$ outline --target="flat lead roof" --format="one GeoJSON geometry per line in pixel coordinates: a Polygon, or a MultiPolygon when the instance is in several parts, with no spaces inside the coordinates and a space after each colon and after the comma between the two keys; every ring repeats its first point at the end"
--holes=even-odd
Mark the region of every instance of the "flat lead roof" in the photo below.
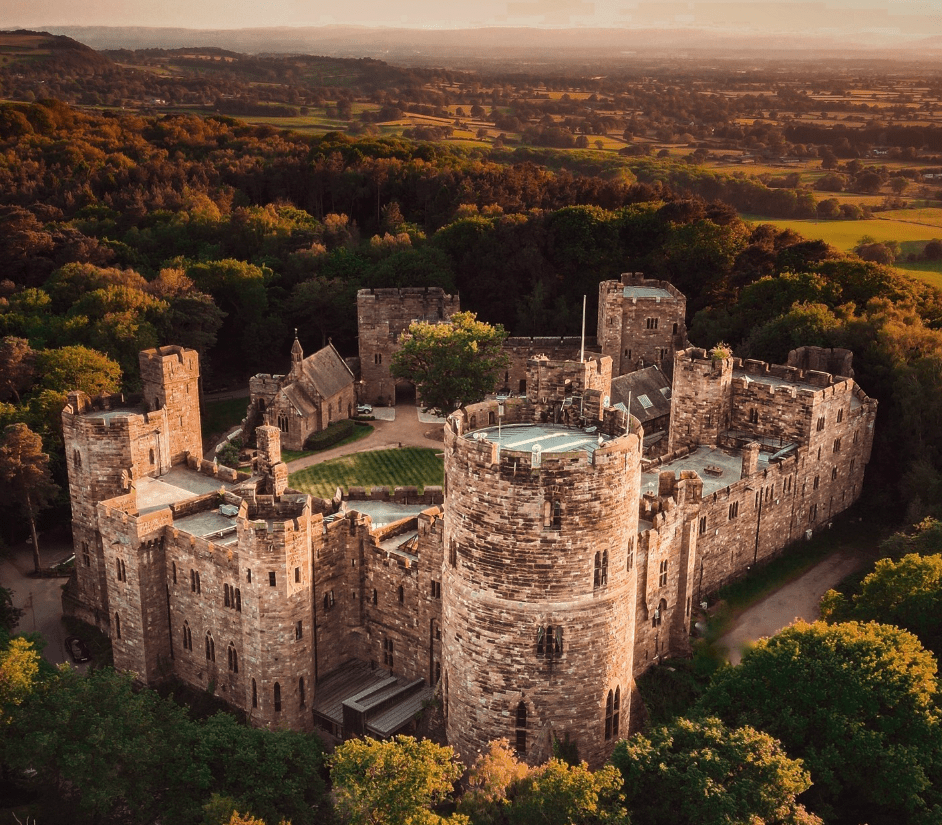
{"type": "MultiPolygon", "coordinates": [[[[659,473],[667,469],[675,473],[684,470],[694,470],[703,481],[703,493],[704,497],[727,487],[741,479],[742,459],[740,451],[729,451],[713,447],[701,446],[690,454],[653,468],[649,471],[642,473],[641,492],[657,494],[658,488],[659,473]]],[[[758,465],[761,470],[768,465],[768,454],[760,452],[758,465]]]]}
{"type": "Polygon", "coordinates": [[[145,514],[182,501],[219,490],[220,488],[231,489],[235,484],[211,477],[178,465],[156,478],[148,476],[134,480],[134,485],[137,495],[137,503],[140,514],[145,514]]]}
{"type": "Polygon", "coordinates": [[[674,296],[666,289],[659,287],[637,286],[628,285],[623,287],[623,295],[627,298],[651,298],[672,299],[674,296]]]}
{"type": "Polygon", "coordinates": [[[473,431],[463,436],[466,438],[486,441],[498,444],[502,450],[511,450],[530,452],[538,445],[543,454],[582,451],[593,453],[600,444],[612,440],[611,436],[594,431],[589,433],[582,429],[546,424],[515,424],[499,427],[489,427],[473,431]]]}

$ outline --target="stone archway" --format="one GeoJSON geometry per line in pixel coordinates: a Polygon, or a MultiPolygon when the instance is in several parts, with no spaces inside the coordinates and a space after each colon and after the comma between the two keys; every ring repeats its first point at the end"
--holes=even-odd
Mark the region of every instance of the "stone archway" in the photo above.
{"type": "Polygon", "coordinates": [[[408,381],[398,381],[395,386],[395,406],[416,406],[417,400],[417,394],[415,384],[408,381]]]}

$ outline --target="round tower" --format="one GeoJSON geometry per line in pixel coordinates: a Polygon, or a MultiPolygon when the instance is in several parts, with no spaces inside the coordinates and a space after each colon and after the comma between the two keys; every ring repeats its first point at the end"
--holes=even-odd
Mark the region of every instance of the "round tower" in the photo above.
{"type": "Polygon", "coordinates": [[[637,421],[614,409],[606,410],[603,422],[586,430],[542,422],[529,404],[485,402],[454,413],[445,429],[446,504],[444,517],[443,610],[443,674],[448,740],[469,765],[491,740],[506,737],[527,760],[535,763],[552,756],[552,738],[575,742],[579,757],[595,767],[605,761],[617,739],[627,733],[633,655],[635,574],[632,553],[637,532],[642,431],[637,421]]]}

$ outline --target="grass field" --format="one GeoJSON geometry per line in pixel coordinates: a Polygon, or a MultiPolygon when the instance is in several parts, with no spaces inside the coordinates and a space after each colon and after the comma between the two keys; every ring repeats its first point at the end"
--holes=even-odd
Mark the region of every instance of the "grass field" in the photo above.
{"type": "Polygon", "coordinates": [[[900,273],[918,279],[942,291],[942,262],[922,261],[907,262],[903,258],[910,253],[919,255],[928,241],[942,237],[942,208],[926,208],[882,213],[886,218],[853,221],[773,220],[744,214],[745,219],[758,223],[769,223],[781,229],[789,228],[809,239],[819,239],[843,251],[851,251],[865,235],[873,236],[877,242],[898,241],[903,254],[895,266],[900,273]]]}
{"type": "Polygon", "coordinates": [[[444,480],[444,468],[440,450],[414,447],[410,448],[370,451],[345,456],[306,468],[291,475],[288,480],[292,488],[323,498],[332,498],[337,487],[347,489],[351,486],[370,488],[377,486],[416,486],[421,490],[428,485],[442,485],[444,480]]]}

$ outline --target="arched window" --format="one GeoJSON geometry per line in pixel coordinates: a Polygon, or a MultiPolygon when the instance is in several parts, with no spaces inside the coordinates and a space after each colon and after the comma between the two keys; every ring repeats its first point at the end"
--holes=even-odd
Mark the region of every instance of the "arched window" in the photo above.
{"type": "Polygon", "coordinates": [[[238,673],[238,655],[234,645],[231,641],[227,650],[227,662],[229,670],[234,673],[238,673]]]}
{"type": "Polygon", "coordinates": [[[115,630],[117,639],[121,639],[121,629],[120,616],[116,611],[114,618],[115,618],[115,630]]]}
{"type": "Polygon", "coordinates": [[[656,628],[661,626],[664,615],[667,609],[667,600],[661,599],[652,616],[652,627],[656,628]]]}
{"type": "Polygon", "coordinates": [[[214,641],[210,633],[207,633],[205,639],[205,652],[206,660],[214,662],[215,660],[215,656],[214,641]]]}
{"type": "Polygon", "coordinates": [[[757,408],[750,408],[749,413],[749,423],[757,424],[759,420],[759,413],[757,408]]]}
{"type": "Polygon", "coordinates": [[[82,467],[81,455],[78,449],[76,448],[73,453],[74,466],[78,469],[82,467]]]}
{"type": "Polygon", "coordinates": [[[229,608],[230,604],[230,589],[228,584],[224,584],[224,606],[229,608]]]}
{"type": "Polygon", "coordinates": [[[398,599],[400,603],[404,603],[404,588],[401,584],[398,588],[398,599]]]}
{"type": "Polygon", "coordinates": [[[149,456],[150,464],[153,465],[155,464],[155,454],[153,449],[152,447],[149,451],[149,456]]]}
{"type": "Polygon", "coordinates": [[[83,541],[82,544],[83,562],[86,567],[90,567],[90,555],[88,543],[83,541]]]}
{"type": "Polygon", "coordinates": [[[175,585],[177,582],[177,578],[176,567],[175,562],[172,562],[172,580],[175,585]]]}
{"type": "Polygon", "coordinates": [[[300,676],[298,686],[299,690],[299,694],[300,706],[304,708],[305,702],[305,691],[304,678],[300,676]]]}
{"type": "Polygon", "coordinates": [[[277,713],[281,712],[281,691],[280,684],[276,682],[274,685],[273,689],[274,711],[277,713]]]}
{"type": "Polygon", "coordinates": [[[332,414],[333,412],[332,407],[332,403],[328,403],[328,422],[332,422],[332,414]]]}
{"type": "Polygon", "coordinates": [[[155,411],[159,411],[161,408],[161,404],[159,398],[154,397],[153,407],[155,411]]]}
{"type": "Polygon", "coordinates": [[[253,677],[252,682],[252,707],[257,709],[258,705],[258,697],[257,684],[255,679],[253,677]]]}
{"type": "Polygon", "coordinates": [[[612,720],[612,736],[617,739],[619,734],[620,706],[620,687],[616,686],[614,696],[612,720]]]}
{"type": "Polygon", "coordinates": [[[610,740],[612,736],[614,716],[614,694],[610,689],[607,696],[606,705],[605,717],[604,736],[605,740],[610,740]]]}
{"type": "Polygon", "coordinates": [[[191,640],[190,629],[187,621],[185,619],[183,626],[183,646],[185,650],[192,650],[192,644],[191,640]]]}
{"type": "Polygon", "coordinates": [[[235,608],[237,612],[241,612],[241,592],[239,588],[235,588],[235,608]]]}
{"type": "Polygon", "coordinates": [[[552,501],[551,520],[551,524],[552,528],[557,530],[561,528],[561,502],[557,499],[552,501]]]}
{"type": "Polygon", "coordinates": [[[493,426],[495,423],[495,415],[494,411],[489,411],[488,416],[488,421],[489,425],[493,426]]]}
{"type": "Polygon", "coordinates": [[[373,588],[372,593],[372,602],[373,606],[378,604],[378,593],[376,588],[373,588]]]}
{"type": "Polygon", "coordinates": [[[279,413],[277,418],[278,426],[279,430],[284,433],[288,433],[288,417],[286,413],[283,412],[279,413]]]}
{"type": "Polygon", "coordinates": [[[527,743],[527,708],[525,703],[522,701],[517,704],[515,719],[515,749],[518,756],[522,757],[526,755],[527,743]]]}

